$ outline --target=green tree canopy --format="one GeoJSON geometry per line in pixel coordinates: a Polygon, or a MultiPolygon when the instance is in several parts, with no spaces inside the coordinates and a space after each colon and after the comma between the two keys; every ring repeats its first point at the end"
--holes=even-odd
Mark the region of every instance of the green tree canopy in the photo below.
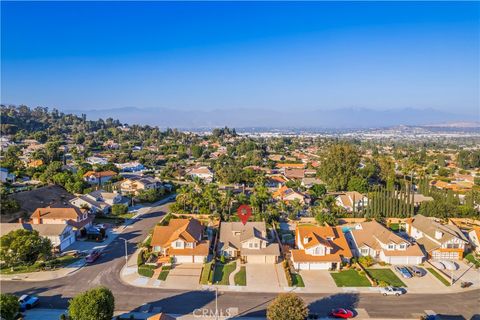
{"type": "Polygon", "coordinates": [[[0,294],[0,315],[2,319],[9,320],[13,320],[15,319],[20,307],[19,302],[17,297],[11,294],[2,294],[4,293],[0,294]]]}
{"type": "Polygon", "coordinates": [[[272,320],[304,320],[308,315],[308,309],[303,299],[299,297],[293,293],[285,293],[277,296],[267,308],[267,319],[272,320]]]}
{"type": "Polygon", "coordinates": [[[0,238],[0,260],[3,260],[7,266],[14,266],[20,264],[25,264],[29,265],[32,264],[39,259],[47,259],[51,257],[52,244],[50,240],[39,235],[37,231],[32,231],[23,229],[19,229],[10,232],[0,238]]]}
{"type": "Polygon", "coordinates": [[[325,153],[325,157],[319,170],[321,178],[325,181],[330,188],[337,191],[340,190],[346,190],[349,180],[356,175],[360,162],[360,155],[358,149],[353,145],[345,143],[341,143],[339,144],[335,144],[329,147],[325,153]]]}
{"type": "Polygon", "coordinates": [[[114,297],[112,293],[108,288],[102,287],[97,287],[78,295],[71,300],[68,309],[68,313],[71,320],[112,320],[114,309],[114,297]]]}

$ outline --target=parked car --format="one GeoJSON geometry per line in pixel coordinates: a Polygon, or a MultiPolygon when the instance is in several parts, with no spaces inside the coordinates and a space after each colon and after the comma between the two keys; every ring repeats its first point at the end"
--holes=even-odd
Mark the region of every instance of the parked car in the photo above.
{"type": "Polygon", "coordinates": [[[86,264],[87,263],[92,263],[98,259],[100,257],[101,253],[99,250],[94,250],[89,254],[85,257],[86,264]]]}
{"type": "Polygon", "coordinates": [[[413,275],[418,277],[422,277],[423,276],[426,274],[426,271],[420,268],[415,266],[410,266],[412,267],[408,267],[408,271],[413,275]]]}
{"type": "Polygon", "coordinates": [[[471,282],[467,282],[463,281],[465,282],[461,282],[461,288],[467,288],[473,285],[473,283],[471,282]]]}
{"type": "Polygon", "coordinates": [[[381,292],[384,296],[391,295],[399,296],[406,293],[405,290],[404,290],[400,288],[389,286],[388,286],[380,289],[380,294],[381,292]]]}
{"type": "Polygon", "coordinates": [[[23,295],[19,298],[20,310],[22,312],[31,309],[39,303],[39,298],[35,296],[31,295],[23,295]]]}
{"type": "Polygon", "coordinates": [[[406,267],[404,267],[396,266],[395,269],[402,277],[407,278],[412,278],[412,274],[410,273],[406,267]]]}
{"type": "Polygon", "coordinates": [[[334,309],[330,312],[329,316],[336,318],[348,319],[349,318],[353,317],[354,313],[350,310],[342,308],[337,308],[339,309],[334,309]]]}

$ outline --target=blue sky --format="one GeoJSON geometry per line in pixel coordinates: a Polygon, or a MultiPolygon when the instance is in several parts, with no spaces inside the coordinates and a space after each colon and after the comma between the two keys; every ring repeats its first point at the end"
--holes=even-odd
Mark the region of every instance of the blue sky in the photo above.
{"type": "Polygon", "coordinates": [[[2,2],[1,23],[2,103],[38,105],[63,109],[102,109],[126,107],[202,110],[253,108],[284,110],[315,110],[357,107],[381,110],[396,108],[427,108],[470,115],[479,115],[479,3],[417,2],[386,3],[370,2],[235,3],[165,2],[2,2]]]}

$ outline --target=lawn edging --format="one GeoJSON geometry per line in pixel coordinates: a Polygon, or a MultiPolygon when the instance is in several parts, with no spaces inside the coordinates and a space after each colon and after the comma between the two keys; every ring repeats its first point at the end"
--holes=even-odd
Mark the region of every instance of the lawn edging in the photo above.
{"type": "Polygon", "coordinates": [[[433,268],[429,267],[425,268],[434,276],[439,280],[446,286],[450,286],[451,285],[449,280],[448,280],[433,268]]]}

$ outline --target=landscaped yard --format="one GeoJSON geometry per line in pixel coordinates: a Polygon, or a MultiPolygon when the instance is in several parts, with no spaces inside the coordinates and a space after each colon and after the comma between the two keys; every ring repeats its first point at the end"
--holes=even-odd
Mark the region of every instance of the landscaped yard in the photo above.
{"type": "Polygon", "coordinates": [[[10,274],[23,273],[36,272],[48,269],[50,267],[61,268],[69,265],[83,258],[75,257],[70,255],[66,255],[47,262],[46,263],[40,262],[35,263],[29,266],[20,266],[14,267],[13,272],[11,268],[0,268],[0,274],[10,274]]]}
{"type": "Polygon", "coordinates": [[[305,287],[305,285],[303,279],[300,274],[296,273],[297,274],[291,274],[292,278],[292,282],[293,286],[300,287],[305,287]]]}
{"type": "Polygon", "coordinates": [[[476,258],[474,254],[472,253],[470,253],[466,255],[465,258],[468,262],[473,263],[475,266],[475,268],[480,268],[480,258],[476,258]]]}
{"type": "Polygon", "coordinates": [[[213,262],[212,260],[211,262],[205,263],[203,267],[200,279],[200,284],[208,284],[209,282],[209,278],[210,272],[213,262]]]}
{"type": "Polygon", "coordinates": [[[451,285],[450,282],[437,272],[435,269],[431,268],[425,268],[431,273],[446,286],[450,286],[451,285]]]}
{"type": "Polygon", "coordinates": [[[246,268],[247,267],[243,266],[239,269],[241,270],[234,276],[235,285],[246,286],[246,268]]]}
{"type": "Polygon", "coordinates": [[[172,266],[163,266],[160,273],[158,277],[158,281],[159,280],[165,281],[170,271],[171,267],[172,266]]]}
{"type": "Polygon", "coordinates": [[[365,275],[361,275],[358,271],[354,270],[346,270],[339,272],[334,272],[330,273],[335,282],[338,287],[367,287],[372,286],[368,280],[365,275]]]}
{"type": "Polygon", "coordinates": [[[371,277],[378,282],[383,281],[387,283],[389,285],[397,287],[406,287],[406,286],[395,274],[391,269],[367,269],[368,272],[371,277]]]}
{"type": "Polygon", "coordinates": [[[214,285],[215,284],[224,285],[229,285],[229,276],[236,268],[236,262],[232,262],[227,264],[222,264],[220,263],[216,264],[215,269],[213,280],[214,285]]]}

